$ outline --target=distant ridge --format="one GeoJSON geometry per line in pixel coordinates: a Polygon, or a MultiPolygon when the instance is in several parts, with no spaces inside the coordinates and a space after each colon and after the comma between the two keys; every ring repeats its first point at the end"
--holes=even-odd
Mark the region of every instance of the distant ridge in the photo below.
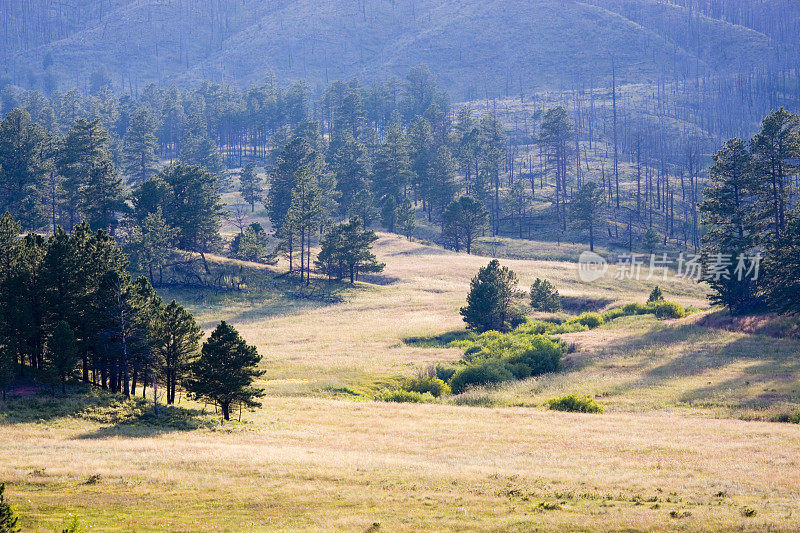
{"type": "Polygon", "coordinates": [[[427,63],[456,100],[511,95],[542,88],[559,89],[604,84],[610,73],[610,57],[615,56],[621,82],[649,83],[702,73],[746,71],[778,61],[775,51],[779,46],[763,33],[658,0],[272,0],[205,1],[167,0],[85,0],[78,12],[61,14],[43,0],[31,2],[42,6],[48,26],[37,35],[28,30],[12,0],[0,0],[5,5],[4,24],[12,24],[18,31],[5,37],[4,70],[21,86],[36,78],[38,72],[30,67],[50,60],[63,85],[85,86],[92,72],[104,69],[116,89],[145,86],[149,82],[186,84],[206,79],[244,85],[261,81],[271,72],[281,81],[306,80],[313,86],[356,75],[366,81],[402,74],[419,63],[427,63]]]}

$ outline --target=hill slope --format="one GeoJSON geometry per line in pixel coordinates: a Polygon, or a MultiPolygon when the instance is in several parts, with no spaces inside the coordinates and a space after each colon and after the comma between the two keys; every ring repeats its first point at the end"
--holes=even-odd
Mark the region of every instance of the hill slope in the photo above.
{"type": "Polygon", "coordinates": [[[7,71],[20,81],[49,54],[53,59],[53,68],[73,84],[84,85],[90,73],[104,67],[116,86],[142,85],[151,81],[185,82],[208,78],[244,84],[259,81],[270,71],[282,79],[306,79],[313,85],[355,75],[367,80],[405,73],[410,67],[425,61],[456,98],[509,94],[540,87],[557,88],[597,84],[610,74],[610,55],[616,56],[622,81],[645,82],[697,70],[723,71],[754,68],[771,56],[776,43],[762,33],[655,0],[632,3],[621,0],[536,0],[523,3],[515,0],[375,0],[287,0],[191,3],[157,0],[119,0],[112,2],[89,1],[83,17],[41,17],[42,24],[58,28],[29,30],[30,21],[10,7],[4,15],[4,24],[17,27],[17,40],[6,37],[7,71]]]}

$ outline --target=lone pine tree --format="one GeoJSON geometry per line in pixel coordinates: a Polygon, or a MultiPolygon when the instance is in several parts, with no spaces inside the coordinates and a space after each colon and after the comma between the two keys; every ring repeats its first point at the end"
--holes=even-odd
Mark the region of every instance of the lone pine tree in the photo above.
{"type": "Polygon", "coordinates": [[[256,400],[264,395],[264,391],[253,385],[254,379],[264,374],[257,367],[261,359],[255,347],[247,344],[233,327],[222,321],[203,345],[200,357],[191,366],[191,377],[187,382],[187,390],[197,398],[209,400],[220,407],[224,420],[229,420],[231,407],[237,405],[242,405],[250,408],[262,405],[256,400]]]}
{"type": "Polygon", "coordinates": [[[518,317],[518,313],[514,306],[514,299],[518,294],[517,288],[518,282],[516,274],[507,267],[501,267],[498,260],[493,259],[486,267],[482,267],[472,280],[466,306],[460,309],[460,313],[470,329],[480,333],[491,330],[503,332],[509,331],[518,317]]]}

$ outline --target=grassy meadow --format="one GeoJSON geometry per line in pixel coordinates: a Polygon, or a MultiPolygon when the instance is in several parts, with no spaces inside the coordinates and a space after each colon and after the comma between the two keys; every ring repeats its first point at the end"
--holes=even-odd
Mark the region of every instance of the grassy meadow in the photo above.
{"type": "MultiPolygon", "coordinates": [[[[650,316],[622,317],[591,331],[563,335],[574,347],[561,372],[449,397],[432,404],[397,404],[370,401],[375,393],[433,363],[458,360],[462,352],[436,341],[438,336],[464,330],[459,314],[472,276],[488,258],[458,254],[381,233],[375,249],[386,270],[352,286],[315,282],[300,296],[280,274],[286,266],[239,265],[250,290],[242,293],[164,292],[189,306],[206,331],[228,319],[263,356],[264,407],[222,426],[212,409],[185,400],[155,417],[144,399],[128,402],[91,395],[81,402],[44,397],[15,399],[0,416],[0,477],[26,531],[54,531],[76,516],[89,531],[215,531],[312,530],[383,531],[676,530],[792,531],[800,524],[800,425],[772,422],[800,409],[800,341],[732,332],[702,325],[707,305],[702,284],[673,278],[661,284],[666,296],[698,311],[681,320],[659,321],[650,316]],[[602,416],[545,411],[546,399],[572,392],[594,396],[607,410],[602,416]]],[[[611,275],[590,285],[579,282],[576,263],[552,260],[553,255],[575,252],[532,242],[525,259],[502,260],[518,274],[523,289],[539,276],[555,282],[570,309],[600,309],[645,299],[656,281],[617,280],[611,275]]]]}

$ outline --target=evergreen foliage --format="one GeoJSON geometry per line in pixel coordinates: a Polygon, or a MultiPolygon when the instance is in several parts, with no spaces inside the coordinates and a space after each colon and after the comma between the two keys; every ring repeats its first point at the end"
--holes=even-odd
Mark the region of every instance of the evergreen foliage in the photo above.
{"type": "Polygon", "coordinates": [[[448,205],[443,216],[443,237],[447,245],[459,252],[463,247],[469,255],[472,250],[472,244],[486,226],[489,215],[486,209],[482,203],[468,196],[464,196],[448,205]]]}
{"type": "Polygon", "coordinates": [[[12,507],[5,499],[5,484],[0,482],[0,533],[15,533],[21,530],[18,524],[18,518],[12,507]]]}
{"type": "Polygon", "coordinates": [[[330,278],[338,280],[349,278],[351,284],[358,279],[359,272],[381,272],[385,265],[378,262],[371,250],[371,246],[378,238],[373,231],[365,229],[361,220],[356,217],[345,223],[335,225],[330,228],[323,237],[321,243],[321,249],[315,263],[322,273],[330,278]]]}
{"type": "Polygon", "coordinates": [[[519,294],[517,289],[518,281],[515,273],[506,267],[501,267],[499,261],[494,259],[485,267],[481,267],[477,275],[472,279],[470,291],[467,298],[467,305],[461,308],[460,312],[469,329],[480,333],[492,330],[502,332],[508,331],[520,322],[519,313],[514,304],[514,300],[519,294]]]}
{"type": "Polygon", "coordinates": [[[264,395],[263,390],[253,385],[253,381],[264,373],[256,368],[261,359],[254,346],[248,346],[235,329],[223,320],[217,327],[203,345],[201,355],[191,366],[191,378],[186,382],[187,389],[197,398],[211,401],[220,407],[224,420],[229,420],[231,408],[239,405],[249,408],[258,407],[262,404],[256,400],[264,395]]]}
{"type": "Polygon", "coordinates": [[[530,305],[534,310],[548,312],[556,312],[561,311],[562,307],[561,300],[558,291],[550,281],[537,278],[532,285],[530,291],[530,305]]]}

